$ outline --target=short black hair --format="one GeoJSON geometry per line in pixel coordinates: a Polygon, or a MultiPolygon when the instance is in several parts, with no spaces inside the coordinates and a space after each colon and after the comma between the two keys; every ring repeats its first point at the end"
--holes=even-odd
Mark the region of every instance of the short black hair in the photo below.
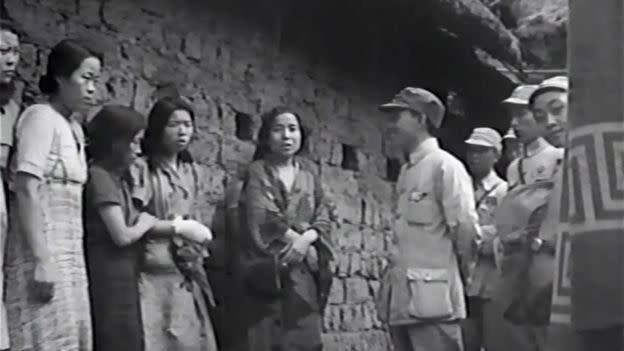
{"type": "Polygon", "coordinates": [[[5,31],[13,33],[19,36],[23,32],[17,27],[16,23],[10,20],[4,18],[0,18],[0,31],[5,31]]]}
{"type": "Polygon", "coordinates": [[[132,108],[126,106],[110,104],[112,105],[105,105],[95,116],[87,126],[87,132],[89,140],[89,153],[91,158],[95,161],[100,161],[112,157],[119,157],[119,155],[114,155],[114,148],[116,143],[121,142],[125,142],[129,145],[138,132],[146,127],[146,121],[143,115],[132,108]]]}
{"type": "Polygon", "coordinates": [[[72,39],[64,39],[53,47],[48,56],[46,73],[39,79],[39,88],[42,93],[48,95],[56,94],[59,87],[56,77],[68,77],[79,68],[83,61],[88,58],[94,57],[102,61],[101,55],[88,47],[85,42],[72,39]]]}

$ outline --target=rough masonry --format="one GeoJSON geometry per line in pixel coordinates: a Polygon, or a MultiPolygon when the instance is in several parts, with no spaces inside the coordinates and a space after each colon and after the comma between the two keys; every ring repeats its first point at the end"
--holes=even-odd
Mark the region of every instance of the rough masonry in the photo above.
{"type": "Polygon", "coordinates": [[[45,67],[47,51],[59,40],[69,37],[91,39],[104,55],[104,70],[101,82],[101,103],[112,102],[130,105],[145,113],[163,90],[173,85],[192,101],[198,115],[196,139],[192,147],[194,155],[209,171],[211,186],[205,196],[205,220],[210,222],[223,199],[225,186],[250,159],[255,147],[253,140],[261,113],[277,105],[286,105],[301,114],[306,127],[312,131],[307,154],[319,166],[325,186],[330,190],[338,209],[335,237],[341,252],[335,264],[335,280],[324,322],[326,351],[380,351],[389,349],[388,338],[376,316],[373,300],[390,242],[388,235],[394,184],[388,180],[387,161],[382,140],[383,118],[375,106],[392,96],[395,87],[385,89],[371,82],[359,81],[311,61],[297,51],[276,47],[274,37],[226,14],[212,11],[199,1],[171,0],[56,0],[5,0],[0,11],[18,23],[24,31],[21,63],[19,73],[23,81],[20,97],[25,105],[38,100],[37,82],[45,67]]]}

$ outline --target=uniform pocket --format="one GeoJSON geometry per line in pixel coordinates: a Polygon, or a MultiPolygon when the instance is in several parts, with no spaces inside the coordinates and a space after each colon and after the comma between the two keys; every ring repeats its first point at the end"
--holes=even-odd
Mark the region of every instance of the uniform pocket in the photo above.
{"type": "Polygon", "coordinates": [[[436,203],[425,193],[421,193],[421,195],[416,195],[410,196],[407,201],[407,210],[406,217],[408,224],[415,225],[423,225],[432,223],[434,216],[436,212],[436,203]]]}
{"type": "Polygon", "coordinates": [[[453,307],[451,297],[451,292],[449,274],[447,269],[407,268],[407,280],[409,291],[409,304],[408,308],[410,315],[416,318],[424,320],[444,320],[450,318],[453,314],[453,307]]]}

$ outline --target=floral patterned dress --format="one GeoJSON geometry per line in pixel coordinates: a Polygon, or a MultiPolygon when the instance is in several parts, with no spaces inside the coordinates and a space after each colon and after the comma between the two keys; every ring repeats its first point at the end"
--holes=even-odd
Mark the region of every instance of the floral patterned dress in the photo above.
{"type": "Polygon", "coordinates": [[[244,289],[242,307],[245,312],[244,325],[247,329],[247,341],[244,349],[251,351],[309,351],[322,349],[321,337],[322,315],[332,278],[328,263],[334,255],[330,238],[330,208],[317,175],[312,166],[297,158],[297,172],[292,188],[288,191],[277,176],[274,168],[263,160],[256,161],[250,165],[241,196],[239,208],[241,221],[240,256],[244,289]],[[279,261],[279,255],[290,246],[284,235],[289,227],[300,233],[312,228],[319,232],[320,237],[313,245],[317,252],[317,264],[313,264],[309,253],[303,262],[295,265],[283,266],[279,261]]]}

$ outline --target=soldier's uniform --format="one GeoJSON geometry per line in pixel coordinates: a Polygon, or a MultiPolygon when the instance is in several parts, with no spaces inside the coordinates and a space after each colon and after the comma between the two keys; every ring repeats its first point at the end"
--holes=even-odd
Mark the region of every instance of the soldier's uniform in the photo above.
{"type": "MultiPolygon", "coordinates": [[[[511,277],[515,275],[519,280],[515,282],[522,291],[518,293],[522,303],[517,305],[526,309],[525,321],[518,325],[516,331],[524,333],[524,337],[519,339],[519,343],[509,344],[509,350],[546,350],[548,300],[550,302],[550,294],[549,290],[553,272],[553,241],[552,234],[543,233],[544,224],[558,222],[557,206],[552,203],[557,195],[553,193],[553,187],[557,187],[556,181],[561,180],[559,176],[563,164],[565,150],[551,145],[544,138],[539,138],[524,147],[523,155],[511,163],[507,171],[510,193],[506,201],[513,203],[516,195],[516,205],[527,211],[534,211],[529,218],[529,223],[523,223],[526,228],[536,228],[518,232],[517,238],[524,244],[520,247],[511,242],[507,242],[503,261],[510,262],[520,257],[520,261],[515,261],[519,266],[515,267],[511,264],[503,264],[510,268],[503,275],[511,277]],[[522,261],[527,248],[533,251],[527,261],[522,261]],[[543,213],[543,220],[530,218],[541,218],[538,213],[543,213]],[[540,245],[547,239],[550,245],[540,245]],[[529,273],[521,273],[526,269],[529,273]]],[[[543,81],[530,97],[530,101],[545,90],[556,89],[565,91],[566,87],[560,86],[561,80],[557,78],[554,83],[550,80],[543,81]]],[[[507,222],[501,215],[499,227],[509,227],[508,223],[516,223],[519,216],[512,211],[508,211],[507,222]]],[[[513,279],[505,280],[505,284],[515,284],[513,279]]],[[[515,318],[520,318],[514,311],[515,318]]],[[[515,308],[516,313],[522,310],[515,308]]],[[[502,286],[504,290],[510,286],[502,286]]]]}
{"type": "MultiPolygon", "coordinates": [[[[428,350],[451,351],[462,350],[463,344],[459,321],[467,316],[459,260],[466,266],[471,257],[474,240],[480,235],[471,179],[463,164],[453,156],[440,148],[436,138],[429,138],[421,143],[409,156],[409,162],[403,166],[397,183],[398,197],[394,230],[399,253],[397,260],[386,273],[383,281],[378,305],[380,317],[390,324],[395,350],[423,351],[428,350]]],[[[433,94],[419,88],[406,88],[386,107],[411,109],[419,111],[426,110],[425,114],[436,127],[440,125],[444,111],[442,104],[433,94]]]]}
{"type": "Polygon", "coordinates": [[[539,138],[528,145],[524,145],[523,155],[513,161],[509,166],[507,172],[507,179],[510,189],[520,185],[524,185],[533,184],[539,181],[547,181],[552,180],[555,174],[560,167],[564,156],[564,149],[556,148],[550,144],[543,138],[539,138]]]}
{"type": "MultiPolygon", "coordinates": [[[[482,346],[487,350],[497,350],[505,348],[509,340],[509,335],[513,326],[503,318],[502,308],[492,298],[496,287],[500,280],[500,273],[496,266],[494,257],[493,244],[496,237],[495,212],[507,192],[508,187],[507,182],[500,178],[492,169],[489,174],[482,179],[474,181],[475,205],[478,214],[482,237],[479,243],[477,262],[470,284],[467,289],[469,315],[467,320],[463,323],[464,339],[466,351],[481,351],[482,346]]],[[[500,134],[491,128],[476,128],[465,144],[484,146],[496,150],[500,153],[502,148],[500,134]]]]}

